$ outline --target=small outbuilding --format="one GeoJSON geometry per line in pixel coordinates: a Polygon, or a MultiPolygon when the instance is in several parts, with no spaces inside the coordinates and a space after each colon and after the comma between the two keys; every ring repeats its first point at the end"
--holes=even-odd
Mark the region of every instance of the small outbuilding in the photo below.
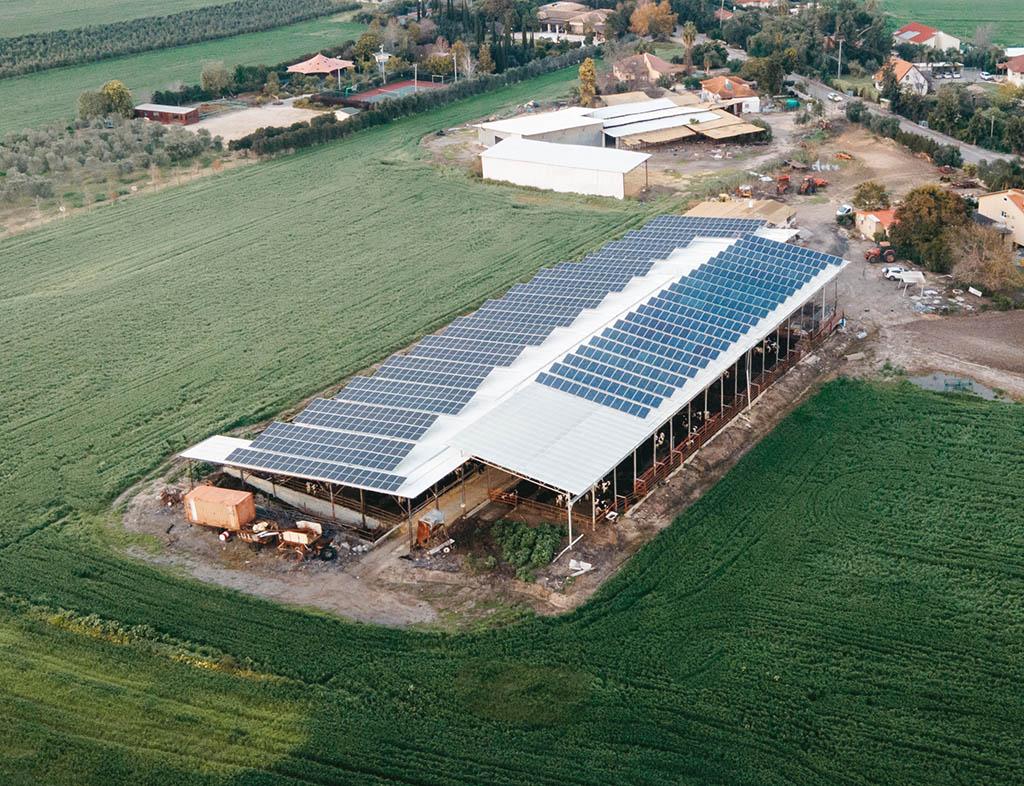
{"type": "Polygon", "coordinates": [[[144,118],[167,124],[174,124],[187,125],[199,122],[199,112],[198,107],[190,107],[166,105],[149,103],[143,103],[134,107],[134,117],[139,118],[144,118]]]}
{"type": "Polygon", "coordinates": [[[587,115],[589,110],[579,107],[573,107],[564,110],[527,114],[512,118],[481,123],[477,125],[479,143],[487,147],[508,139],[518,139],[568,144],[601,146],[603,142],[603,120],[587,115]]]}
{"type": "Polygon", "coordinates": [[[256,516],[254,497],[251,492],[208,485],[201,485],[191,490],[184,498],[186,518],[191,523],[233,531],[237,531],[254,520],[256,516]]]}
{"type": "Polygon", "coordinates": [[[484,178],[560,192],[614,197],[620,199],[637,194],[647,186],[647,162],[650,154],[581,145],[552,144],[524,139],[507,139],[480,153],[484,178]]]}
{"type": "Polygon", "coordinates": [[[855,215],[855,227],[862,237],[873,242],[880,237],[888,238],[891,227],[896,223],[896,209],[889,209],[867,210],[858,210],[855,215]]]}

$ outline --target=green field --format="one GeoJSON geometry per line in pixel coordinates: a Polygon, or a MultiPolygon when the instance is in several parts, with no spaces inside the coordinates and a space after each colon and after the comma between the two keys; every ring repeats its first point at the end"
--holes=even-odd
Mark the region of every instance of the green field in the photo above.
{"type": "Polygon", "coordinates": [[[266,31],[154,51],[84,65],[46,71],[0,80],[0,134],[75,117],[78,95],[85,90],[96,89],[109,79],[117,78],[125,82],[138,98],[147,96],[156,90],[198,83],[203,61],[222,60],[230,67],[239,64],[272,64],[357,38],[363,29],[362,25],[344,19],[351,15],[339,17],[316,19],[266,31]]]}
{"type": "Polygon", "coordinates": [[[382,356],[547,263],[576,256],[672,204],[611,203],[486,185],[424,163],[415,144],[424,133],[568,89],[571,70],[356,135],[338,143],[96,210],[0,243],[0,345],[6,375],[0,393],[0,522],[0,782],[7,784],[587,784],[1010,784],[1022,770],[1024,581],[1023,407],[852,382],[835,382],[788,419],[678,522],[640,552],[594,600],[570,615],[472,634],[398,631],[354,624],[201,585],[119,555],[126,539],[107,510],[113,496],[176,448],[241,421],[261,419],[382,356]]]}
{"type": "Polygon", "coordinates": [[[1024,46],[1024,11],[1019,0],[986,0],[970,3],[959,0],[882,0],[884,9],[895,17],[898,27],[910,21],[915,21],[938,28],[965,41],[970,41],[979,25],[989,24],[994,26],[993,41],[1004,46],[1024,46]]]}
{"type": "Polygon", "coordinates": [[[59,0],[0,0],[0,38],[61,29],[69,29],[128,20],[143,17],[167,15],[194,8],[224,4],[230,0],[80,0],[70,3],[59,0]]]}

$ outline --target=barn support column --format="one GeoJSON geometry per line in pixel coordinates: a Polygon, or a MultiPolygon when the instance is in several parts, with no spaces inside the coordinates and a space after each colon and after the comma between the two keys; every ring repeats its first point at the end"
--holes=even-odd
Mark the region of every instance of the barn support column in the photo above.
{"type": "MultiPolygon", "coordinates": [[[[194,489],[193,462],[190,458],[187,462],[187,468],[189,481],[189,485],[190,491],[194,489]]],[[[244,477],[244,470],[242,474],[243,479],[244,477]]],[[[244,479],[243,483],[244,486],[244,479]]]]}
{"type": "Polygon", "coordinates": [[[336,520],[336,515],[334,497],[334,492],[333,483],[328,483],[328,487],[329,497],[331,508],[331,513],[332,519],[336,520]]]}
{"type": "Polygon", "coordinates": [[[670,455],[675,446],[674,437],[674,416],[669,419],[668,423],[669,427],[669,443],[670,455]]]}
{"type": "Polygon", "coordinates": [[[692,399],[687,402],[687,440],[688,442],[693,433],[692,424],[692,399]]]}
{"type": "Polygon", "coordinates": [[[407,524],[409,536],[409,545],[410,551],[415,547],[416,541],[416,534],[413,522],[412,507],[412,500],[411,498],[407,500],[406,510],[407,508],[407,524]]]}
{"type": "Polygon", "coordinates": [[[826,288],[824,285],[822,288],[821,311],[821,315],[818,326],[819,330],[824,323],[825,319],[826,293],[826,288]]]}
{"type": "Polygon", "coordinates": [[[572,513],[573,506],[575,501],[570,493],[566,495],[567,497],[567,519],[568,525],[569,545],[570,549],[574,541],[573,540],[572,513]]]}
{"type": "Polygon", "coordinates": [[[637,451],[638,450],[634,449],[633,454],[633,493],[637,492],[635,488],[637,480],[637,451]]]}
{"type": "Polygon", "coordinates": [[[361,521],[364,527],[366,522],[366,520],[365,489],[360,488],[360,509],[361,521]]]}
{"type": "Polygon", "coordinates": [[[590,491],[591,495],[591,508],[592,506],[591,517],[592,531],[596,531],[596,487],[592,486],[590,491]]]}
{"type": "Polygon", "coordinates": [[[745,355],[746,377],[746,386],[747,404],[746,409],[749,409],[751,405],[751,379],[750,381],[751,373],[751,350],[748,350],[745,355]]]}

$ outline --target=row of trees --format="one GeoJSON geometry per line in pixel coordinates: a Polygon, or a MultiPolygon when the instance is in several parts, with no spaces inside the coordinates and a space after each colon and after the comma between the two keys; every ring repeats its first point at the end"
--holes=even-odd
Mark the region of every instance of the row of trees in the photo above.
{"type": "Polygon", "coordinates": [[[995,93],[978,94],[961,85],[944,85],[933,95],[922,96],[900,88],[891,67],[886,67],[879,96],[890,101],[893,111],[916,122],[927,120],[929,127],[965,142],[1001,152],[1024,153],[1024,89],[1008,83],[999,86],[995,93]]]}
{"type": "Polygon", "coordinates": [[[354,2],[341,3],[337,0],[236,0],[230,3],[193,9],[166,16],[156,16],[67,30],[58,30],[0,39],[0,77],[4,77],[151,50],[188,44],[273,28],[360,6],[354,2]]]}
{"type": "Polygon", "coordinates": [[[186,164],[205,154],[216,153],[222,149],[220,137],[213,138],[205,130],[195,133],[177,126],[170,127],[141,120],[131,120],[112,115],[78,122],[69,127],[65,123],[6,135],[0,143],[0,171],[7,173],[0,180],[0,204],[15,205],[34,198],[48,199],[70,187],[80,189],[87,184],[130,179],[137,173],[160,167],[186,164]]]}
{"type": "Polygon", "coordinates": [[[505,86],[577,64],[595,54],[594,47],[582,47],[566,53],[534,61],[524,66],[507,70],[502,74],[482,74],[473,79],[466,79],[441,90],[423,91],[401,98],[384,101],[345,120],[339,122],[333,114],[324,114],[307,123],[298,123],[286,128],[265,128],[229,143],[230,150],[250,150],[259,155],[267,155],[306,147],[342,138],[363,129],[383,124],[398,118],[428,111],[460,99],[501,88],[505,86]]]}

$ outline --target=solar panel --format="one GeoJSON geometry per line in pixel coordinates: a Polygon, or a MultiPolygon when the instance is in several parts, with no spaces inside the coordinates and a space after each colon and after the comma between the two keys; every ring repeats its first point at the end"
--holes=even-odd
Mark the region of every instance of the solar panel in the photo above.
{"type": "Polygon", "coordinates": [[[405,354],[391,357],[371,376],[354,377],[333,399],[315,399],[290,424],[274,423],[247,448],[232,453],[229,464],[388,491],[398,489],[405,479],[394,472],[440,417],[458,415],[494,369],[511,365],[527,348],[541,345],[557,329],[570,326],[585,310],[599,306],[610,293],[621,292],[638,276],[648,275],[654,264],[701,236],[738,239],[716,262],[691,280],[682,279],[621,319],[538,377],[550,386],[642,418],[758,320],[750,304],[763,310],[830,262],[831,258],[791,246],[780,256],[777,245],[749,234],[765,224],[759,220],[660,216],[577,262],[562,262],[539,272],[530,282],[514,285],[503,297],[487,301],[475,313],[455,319],[440,335],[426,336],[405,354]]]}
{"type": "MultiPolygon", "coordinates": [[[[841,265],[839,258],[746,234],[739,240],[616,321],[604,331],[536,376],[536,382],[642,418],[685,385],[686,381],[737,342],[744,333],[767,316],[829,265],[841,265]]],[[[671,227],[676,223],[661,218],[656,224],[671,227]]],[[[709,224],[709,231],[720,231],[724,225],[709,224]]],[[[729,225],[742,230],[742,224],[729,225]]]]}

